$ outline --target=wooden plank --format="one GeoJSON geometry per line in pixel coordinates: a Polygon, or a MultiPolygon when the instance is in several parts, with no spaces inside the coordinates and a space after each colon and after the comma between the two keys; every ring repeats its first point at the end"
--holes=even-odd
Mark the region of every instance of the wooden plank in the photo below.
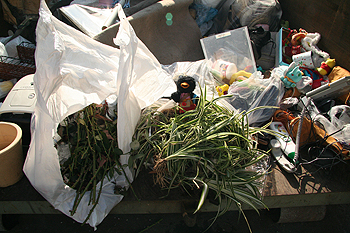
{"type": "MultiPolygon", "coordinates": [[[[288,173],[280,169],[277,165],[273,163],[271,171],[266,178],[265,185],[263,192],[263,200],[269,209],[278,208],[312,206],[342,204],[350,204],[350,182],[348,182],[350,177],[350,169],[348,164],[337,164],[330,173],[319,171],[314,174],[307,173],[305,168],[302,176],[288,173]]],[[[110,214],[138,214],[161,213],[182,213],[183,209],[183,205],[191,206],[194,210],[198,202],[196,198],[185,195],[173,195],[160,199],[165,194],[152,185],[152,180],[144,177],[141,179],[136,179],[134,183],[134,188],[137,195],[140,200],[136,199],[131,192],[117,205],[111,210],[110,214]],[[144,184],[141,189],[141,184],[144,184]]],[[[56,210],[33,189],[27,187],[31,185],[25,178],[11,188],[6,190],[14,192],[19,189],[23,194],[21,186],[27,190],[26,196],[22,195],[18,197],[18,201],[14,198],[10,199],[11,193],[1,190],[2,194],[7,194],[0,198],[0,214],[58,214],[62,212],[56,210]]],[[[200,212],[216,212],[219,206],[206,201],[200,212]]],[[[238,210],[233,204],[229,210],[238,210]]],[[[251,209],[249,206],[243,205],[243,209],[251,209]]],[[[18,196],[17,194],[12,197],[18,196]]]]}
{"type": "MultiPolygon", "coordinates": [[[[315,165],[315,163],[309,164],[305,164],[298,169],[299,174],[291,174],[284,171],[277,164],[272,164],[272,169],[266,179],[263,194],[263,200],[269,208],[297,207],[323,205],[342,204],[350,203],[350,182],[348,182],[350,178],[350,168],[348,162],[341,162],[326,169],[315,165]]],[[[303,152],[304,160],[307,156],[305,150],[303,152]]],[[[308,161],[312,161],[309,158],[308,161]]]]}
{"type": "Polygon", "coordinates": [[[264,193],[264,197],[284,196],[306,194],[313,194],[350,192],[350,181],[348,183],[350,171],[349,164],[340,162],[342,163],[333,166],[332,169],[318,169],[318,167],[313,165],[305,166],[300,166],[300,174],[295,174],[287,173],[275,164],[272,164],[272,168],[270,173],[266,179],[264,193]]]}
{"type": "Polygon", "coordinates": [[[62,213],[60,211],[55,209],[49,202],[45,201],[0,201],[0,214],[58,214],[62,213]]]}
{"type": "MultiPolygon", "coordinates": [[[[264,197],[263,200],[269,209],[279,208],[300,207],[324,205],[350,204],[350,192],[339,192],[331,193],[313,194],[285,195],[264,197]]],[[[182,205],[191,206],[191,209],[195,208],[197,204],[197,200],[152,200],[132,201],[124,200],[118,204],[111,210],[110,214],[156,214],[183,213],[182,205]]],[[[57,210],[47,201],[0,201],[0,214],[61,214],[61,212],[57,210]]],[[[207,201],[206,201],[199,212],[216,212],[218,207],[218,206],[207,201]]],[[[231,212],[239,209],[233,204],[229,209],[231,212]]],[[[243,204],[242,209],[249,210],[253,208],[243,204]]],[[[263,207],[259,207],[259,209],[263,209],[263,207]]]]}

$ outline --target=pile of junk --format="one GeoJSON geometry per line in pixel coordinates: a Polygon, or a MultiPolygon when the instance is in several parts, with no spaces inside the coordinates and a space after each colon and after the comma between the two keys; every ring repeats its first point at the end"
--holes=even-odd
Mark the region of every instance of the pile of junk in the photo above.
{"type": "MultiPolygon", "coordinates": [[[[290,29],[287,21],[281,21],[282,11],[279,1],[217,0],[110,1],[64,0],[36,1],[26,6],[9,0],[2,2],[3,16],[9,27],[9,34],[1,38],[0,89],[0,120],[18,123],[23,129],[23,144],[27,150],[23,170],[33,186],[56,208],[78,221],[96,227],[116,204],[123,200],[123,194],[137,177],[140,167],[153,169],[161,186],[171,189],[176,185],[192,185],[203,190],[197,210],[202,206],[209,190],[222,191],[212,176],[220,177],[224,172],[226,179],[231,178],[222,156],[240,151],[241,160],[231,163],[241,169],[256,162],[256,155],[268,152],[276,163],[288,173],[300,174],[304,164],[316,166],[314,172],[324,169],[331,169],[339,163],[346,163],[350,156],[350,72],[336,64],[336,58],[317,47],[322,34],[301,29],[290,29]],[[214,153],[212,146],[198,144],[215,139],[214,145],[226,151],[217,158],[203,157],[206,152],[214,153]],[[194,160],[184,167],[170,162],[194,160]],[[213,117],[204,114],[217,114],[218,109],[223,112],[213,117]],[[217,173],[219,163],[225,169],[217,173]],[[194,143],[180,145],[185,140],[194,143]],[[182,168],[191,170],[181,174],[182,168]],[[174,136],[174,141],[169,144],[162,144],[170,141],[174,136]],[[92,157],[84,159],[90,152],[92,157]],[[186,134],[179,129],[186,128],[186,134]],[[257,151],[252,158],[251,151],[257,151]]],[[[232,194],[233,186],[222,194],[237,201],[262,204],[256,187],[247,181],[246,186],[232,194]]],[[[240,176],[237,169],[231,173],[240,176]]]]}

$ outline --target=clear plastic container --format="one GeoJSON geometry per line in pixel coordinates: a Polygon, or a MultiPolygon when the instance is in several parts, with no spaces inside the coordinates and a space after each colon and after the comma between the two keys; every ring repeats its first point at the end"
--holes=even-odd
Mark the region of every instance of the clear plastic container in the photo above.
{"type": "Polygon", "coordinates": [[[204,55],[211,69],[214,69],[215,63],[217,61],[223,61],[235,64],[237,71],[243,70],[250,73],[254,73],[256,70],[256,65],[249,35],[248,29],[246,26],[211,36],[204,38],[200,40],[204,55]]]}

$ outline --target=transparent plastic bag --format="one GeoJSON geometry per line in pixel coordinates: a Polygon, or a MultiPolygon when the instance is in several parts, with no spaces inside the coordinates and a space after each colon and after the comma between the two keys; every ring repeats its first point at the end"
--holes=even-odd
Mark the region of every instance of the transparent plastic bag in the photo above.
{"type": "Polygon", "coordinates": [[[209,97],[218,94],[215,90],[216,81],[210,73],[210,69],[209,69],[207,60],[200,60],[195,62],[176,62],[170,65],[163,66],[163,69],[170,75],[175,78],[179,75],[184,75],[193,77],[196,81],[196,87],[194,92],[197,96],[201,95],[201,87],[202,89],[206,88],[207,97],[209,97]]]}
{"type": "Polygon", "coordinates": [[[255,110],[248,114],[249,125],[258,126],[264,123],[270,119],[273,115],[277,108],[270,108],[273,107],[279,107],[280,102],[283,97],[284,93],[284,87],[282,82],[279,77],[272,72],[270,79],[263,79],[263,76],[260,71],[253,73],[251,77],[243,81],[239,82],[235,82],[229,87],[228,94],[233,96],[227,100],[236,110],[240,112],[244,111],[248,112],[258,107],[263,107],[263,108],[255,110]]]}

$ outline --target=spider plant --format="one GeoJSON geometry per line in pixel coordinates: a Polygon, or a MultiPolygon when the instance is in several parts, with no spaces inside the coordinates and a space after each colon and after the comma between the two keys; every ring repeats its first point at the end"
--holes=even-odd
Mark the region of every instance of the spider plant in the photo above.
{"type": "Polygon", "coordinates": [[[151,164],[156,177],[155,181],[163,188],[167,188],[169,192],[173,189],[180,186],[186,190],[190,188],[202,188],[202,193],[195,213],[199,211],[206,199],[209,190],[213,190],[219,202],[217,217],[225,213],[233,202],[243,214],[242,204],[246,204],[257,211],[261,207],[267,208],[261,199],[259,188],[262,183],[260,178],[266,174],[250,168],[259,161],[269,154],[265,151],[259,150],[252,136],[260,132],[269,132],[266,126],[260,128],[248,126],[248,112],[236,114],[222,106],[219,102],[230,96],[223,96],[209,100],[205,99],[206,93],[202,93],[196,109],[181,114],[177,114],[179,106],[171,110],[171,115],[153,109],[145,111],[142,115],[134,135],[134,143],[138,142],[139,148],[132,153],[131,159],[139,161],[136,171],[136,177],[144,164],[151,164]]]}

